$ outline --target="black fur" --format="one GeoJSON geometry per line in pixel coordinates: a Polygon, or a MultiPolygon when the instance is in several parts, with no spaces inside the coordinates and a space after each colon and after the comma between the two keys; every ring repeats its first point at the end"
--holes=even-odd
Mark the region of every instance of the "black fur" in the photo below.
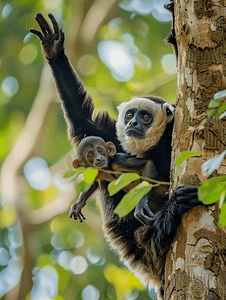
{"type": "Polygon", "coordinates": [[[61,104],[64,112],[65,119],[68,125],[68,136],[76,146],[85,136],[94,136],[94,135],[102,137],[106,141],[111,140],[116,145],[117,151],[121,152],[122,150],[116,137],[115,130],[115,121],[109,115],[107,111],[101,112],[93,117],[94,106],[91,97],[87,93],[82,82],[74,71],[63,51],[57,57],[49,62],[51,66],[58,90],[59,95],[62,100],[61,104]]]}
{"type": "MultiPolygon", "coordinates": [[[[200,203],[197,199],[197,188],[181,186],[177,189],[168,201],[167,188],[159,187],[152,190],[148,196],[148,206],[150,210],[149,218],[146,225],[145,225],[135,218],[133,210],[129,215],[120,219],[113,211],[124,195],[124,191],[121,191],[111,198],[107,191],[107,182],[102,180],[100,184],[101,194],[99,200],[102,212],[104,233],[106,238],[110,245],[119,256],[122,261],[134,272],[140,276],[145,284],[154,284],[160,288],[165,261],[165,257],[169,247],[172,242],[177,227],[180,222],[182,214],[200,203]]],[[[50,19],[55,26],[55,32],[47,33],[49,26],[42,14],[38,13],[36,19],[41,27],[42,33],[34,29],[29,30],[41,40],[44,55],[50,64],[57,86],[65,119],[68,125],[68,135],[73,145],[77,146],[82,139],[86,136],[99,136],[106,141],[112,141],[115,145],[118,152],[124,152],[116,136],[116,121],[111,118],[107,112],[101,112],[93,117],[94,106],[91,98],[87,93],[82,82],[71,66],[64,52],[64,35],[61,29],[59,30],[58,25],[53,15],[49,14],[50,19]]],[[[171,144],[173,125],[173,120],[167,125],[161,138],[152,149],[146,152],[141,158],[151,161],[154,167],[153,178],[159,180],[169,181],[171,156],[171,144]]],[[[149,99],[159,104],[164,105],[165,101],[164,99],[153,97],[149,97],[149,99]]],[[[163,297],[164,287],[164,281],[161,290],[161,297],[163,297]]],[[[173,28],[172,33],[172,39],[175,38],[175,32],[173,28]]],[[[173,10],[173,2],[167,9],[173,10]]],[[[144,198],[146,204],[147,198],[144,198]]]]}
{"type": "MultiPolygon", "coordinates": [[[[149,205],[154,212],[157,212],[154,219],[150,224],[143,226],[134,216],[134,211],[124,218],[120,219],[115,215],[113,211],[125,193],[120,191],[116,196],[109,197],[107,190],[107,183],[102,180],[101,185],[102,195],[99,200],[102,209],[104,233],[111,246],[119,255],[121,260],[125,262],[132,269],[139,265],[142,272],[137,272],[146,274],[146,283],[152,280],[160,287],[161,278],[164,268],[165,256],[172,241],[177,227],[181,219],[181,215],[199,203],[197,199],[197,187],[182,187],[176,191],[168,201],[164,191],[159,197],[157,190],[153,189],[150,196],[149,205]]],[[[72,68],[64,52],[61,52],[58,57],[50,61],[50,63],[60,96],[66,120],[69,125],[69,136],[73,143],[78,143],[85,136],[95,135],[101,137],[106,141],[110,140],[116,145],[117,151],[123,151],[120,146],[115,133],[115,120],[111,119],[107,112],[101,113],[92,119],[93,107],[92,100],[87,94],[81,81],[72,68]]],[[[145,154],[145,159],[150,159],[154,164],[157,172],[156,179],[163,180],[169,180],[171,156],[171,145],[173,122],[170,122],[167,126],[165,131],[158,145],[145,154]]],[[[151,100],[155,99],[151,96],[151,100]]]]}

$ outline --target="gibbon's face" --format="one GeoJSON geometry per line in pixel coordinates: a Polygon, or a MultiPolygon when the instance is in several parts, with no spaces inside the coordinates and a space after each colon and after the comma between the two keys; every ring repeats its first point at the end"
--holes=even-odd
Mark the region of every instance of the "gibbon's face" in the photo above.
{"type": "Polygon", "coordinates": [[[82,140],[77,149],[77,154],[79,159],[85,167],[94,167],[98,169],[108,168],[109,156],[114,156],[116,152],[116,150],[115,145],[111,142],[107,142],[107,143],[102,139],[98,137],[87,137],[82,140]]]}
{"type": "Polygon", "coordinates": [[[109,159],[107,150],[105,144],[97,143],[99,144],[94,145],[94,147],[87,149],[86,150],[86,160],[90,166],[94,166],[96,168],[104,168],[108,166],[108,159],[109,159]]]}
{"type": "Polygon", "coordinates": [[[167,125],[169,123],[173,120],[174,116],[174,107],[167,102],[161,98],[152,97],[148,98],[137,98],[130,101],[122,103],[118,108],[119,113],[118,120],[116,126],[118,138],[124,150],[133,154],[140,156],[157,145],[162,136],[163,135],[167,125]]]}
{"type": "Polygon", "coordinates": [[[124,119],[125,129],[125,134],[128,136],[134,137],[140,139],[144,137],[146,132],[151,125],[153,121],[153,117],[151,112],[147,110],[135,108],[129,108],[125,113],[124,119]]]}

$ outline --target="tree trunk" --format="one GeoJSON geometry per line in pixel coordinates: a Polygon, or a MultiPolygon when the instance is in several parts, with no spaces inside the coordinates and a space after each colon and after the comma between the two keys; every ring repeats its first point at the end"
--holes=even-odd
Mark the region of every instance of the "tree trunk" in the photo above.
{"type": "MultiPolygon", "coordinates": [[[[178,72],[177,105],[173,137],[171,178],[173,188],[179,184],[194,185],[198,186],[208,179],[201,173],[201,165],[209,159],[225,150],[226,140],[226,119],[208,119],[206,115],[208,104],[216,92],[226,89],[226,0],[175,0],[175,26],[178,49],[178,72]],[[204,155],[200,157],[192,157],[187,159],[178,167],[174,166],[176,158],[184,151],[203,151],[204,155]]],[[[226,236],[225,231],[218,224],[219,209],[217,205],[208,207],[202,206],[196,207],[184,215],[166,259],[165,278],[165,300],[192,299],[226,299],[226,236]]],[[[226,174],[226,164],[225,159],[222,165],[213,175],[226,174]]]]}

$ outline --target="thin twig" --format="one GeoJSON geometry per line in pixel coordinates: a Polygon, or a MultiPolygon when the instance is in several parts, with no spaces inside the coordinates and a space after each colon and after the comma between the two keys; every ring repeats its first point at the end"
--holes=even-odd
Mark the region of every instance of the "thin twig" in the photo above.
{"type": "MultiPolygon", "coordinates": [[[[170,183],[168,182],[154,180],[154,179],[138,175],[140,176],[140,179],[151,182],[155,183],[159,185],[170,185],[170,183]]],[[[103,172],[113,174],[119,175],[123,174],[127,174],[126,173],[117,171],[114,171],[101,169],[101,172],[103,172]]],[[[100,170],[100,169],[96,169],[99,170],[100,170]]]]}

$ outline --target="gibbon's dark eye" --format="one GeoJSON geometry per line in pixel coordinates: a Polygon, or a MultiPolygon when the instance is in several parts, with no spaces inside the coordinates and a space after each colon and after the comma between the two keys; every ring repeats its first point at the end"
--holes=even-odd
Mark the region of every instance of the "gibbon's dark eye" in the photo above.
{"type": "Polygon", "coordinates": [[[130,111],[126,113],[126,118],[130,119],[133,118],[134,114],[132,111],[130,111]]]}
{"type": "Polygon", "coordinates": [[[143,116],[142,114],[142,119],[146,122],[150,120],[150,116],[148,114],[144,114],[143,116]]]}
{"type": "Polygon", "coordinates": [[[95,155],[91,152],[89,152],[87,156],[89,158],[93,158],[94,156],[95,155]]]}
{"type": "Polygon", "coordinates": [[[103,151],[103,148],[99,147],[98,150],[99,153],[103,153],[104,149],[103,151]]]}

